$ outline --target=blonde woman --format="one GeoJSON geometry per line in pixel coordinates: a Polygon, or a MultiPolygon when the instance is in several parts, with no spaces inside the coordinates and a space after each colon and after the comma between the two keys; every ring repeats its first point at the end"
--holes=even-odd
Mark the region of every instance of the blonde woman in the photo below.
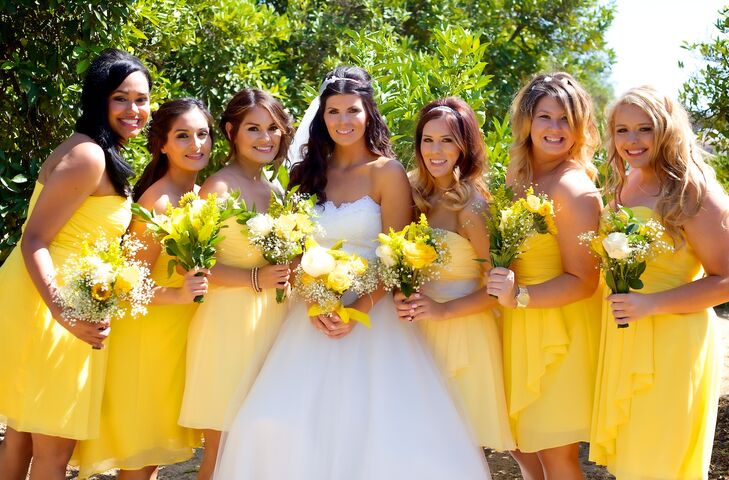
{"type": "Polygon", "coordinates": [[[666,229],[665,238],[675,249],[649,261],[641,278],[645,286],[638,292],[610,295],[604,303],[600,358],[590,454],[592,460],[605,465],[618,478],[645,479],[707,479],[716,417],[721,360],[717,332],[717,319],[711,307],[729,300],[729,257],[725,249],[729,242],[729,199],[715,179],[713,170],[704,162],[702,150],[698,147],[685,110],[671,99],[649,87],[631,89],[619,98],[608,111],[607,148],[612,175],[608,191],[615,196],[610,206],[622,205],[630,207],[638,218],[659,220],[666,229]],[[630,322],[630,328],[618,329],[616,323],[630,322]]]}
{"type": "Polygon", "coordinates": [[[591,158],[599,141],[589,95],[569,74],[560,73],[538,75],[519,91],[512,105],[513,142],[507,181],[519,196],[529,184],[539,193],[547,194],[555,204],[557,235],[539,234],[527,240],[523,252],[508,268],[494,268],[489,273],[488,292],[497,296],[504,309],[504,353],[505,383],[509,413],[517,449],[511,453],[519,464],[524,478],[528,480],[552,479],[567,480],[583,478],[578,459],[578,442],[588,440],[592,406],[599,331],[599,299],[595,294],[599,276],[595,260],[577,238],[580,233],[597,228],[602,201],[594,182],[597,173],[591,158]]]}

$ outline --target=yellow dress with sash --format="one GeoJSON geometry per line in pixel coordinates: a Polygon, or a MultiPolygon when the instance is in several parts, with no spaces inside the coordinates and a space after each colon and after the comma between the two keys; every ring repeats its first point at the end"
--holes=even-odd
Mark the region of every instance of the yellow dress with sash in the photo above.
{"type": "MultiPolygon", "coordinates": [[[[287,310],[286,303],[278,304],[275,299],[275,289],[264,289],[260,294],[248,287],[227,287],[214,284],[214,275],[204,302],[198,308],[190,324],[187,353],[187,373],[185,389],[179,423],[190,428],[224,430],[227,422],[236,412],[254,381],[276,337],[287,310]]],[[[221,231],[224,238],[218,245],[217,261],[222,264],[248,269],[268,264],[257,248],[251,245],[242,231],[242,227],[232,218],[226,221],[228,227],[221,231]]]]}
{"type": "MultiPolygon", "coordinates": [[[[639,319],[622,329],[616,327],[608,302],[604,300],[603,307],[600,358],[591,438],[590,459],[606,466],[618,478],[635,480],[706,479],[711,455],[720,385],[721,349],[719,345],[718,320],[712,308],[685,314],[662,314],[639,319]]],[[[705,276],[702,266],[690,244],[684,243],[679,249],[650,260],[641,278],[645,287],[638,292],[647,294],[675,288],[705,276]]],[[[640,219],[659,218],[648,207],[631,207],[640,219]]]]}
{"type": "MultiPolygon", "coordinates": [[[[0,301],[3,307],[0,316],[0,350],[3,359],[0,368],[0,421],[4,421],[15,430],[80,440],[98,436],[100,412],[107,361],[107,349],[96,350],[73,335],[53,318],[26,270],[20,247],[16,246],[0,269],[0,301]]],[[[116,239],[124,235],[131,218],[129,199],[116,195],[87,197],[50,243],[49,252],[57,270],[69,256],[78,252],[83,240],[93,243],[98,238],[116,239]]],[[[42,191],[43,185],[37,182],[29,206],[29,217],[42,191]]]]}
{"type": "MultiPolygon", "coordinates": [[[[486,312],[441,321],[433,320],[418,322],[439,365],[447,378],[453,396],[462,409],[479,445],[502,451],[514,448],[506,406],[506,399],[504,391],[501,336],[493,312],[486,312]]],[[[475,260],[478,256],[469,240],[454,232],[448,231],[446,239],[451,258],[449,264],[440,271],[439,278],[424,285],[422,292],[438,302],[443,302],[466,296],[482,286],[482,275],[481,264],[475,260]]]]}
{"type": "MultiPolygon", "coordinates": [[[[185,382],[186,350],[189,323],[197,308],[197,303],[175,305],[150,305],[146,316],[137,318],[124,318],[115,322],[108,342],[109,358],[101,415],[101,426],[99,438],[78,443],[72,463],[80,465],[79,477],[83,478],[114,468],[133,470],[149,465],[171,464],[189,459],[193,454],[193,448],[201,445],[201,433],[181,426],[178,422],[185,382]]],[[[175,272],[169,277],[167,267],[171,257],[162,251],[152,268],[151,276],[158,286],[181,287],[184,278],[175,272]]]]}
{"type": "MultiPolygon", "coordinates": [[[[600,295],[599,288],[592,297],[557,308],[504,308],[504,369],[508,409],[517,448],[524,452],[532,452],[589,440],[596,370],[600,323],[600,295]]],[[[520,284],[527,286],[543,283],[563,273],[559,247],[556,238],[549,234],[537,234],[526,240],[523,252],[511,265],[520,284]]]]}

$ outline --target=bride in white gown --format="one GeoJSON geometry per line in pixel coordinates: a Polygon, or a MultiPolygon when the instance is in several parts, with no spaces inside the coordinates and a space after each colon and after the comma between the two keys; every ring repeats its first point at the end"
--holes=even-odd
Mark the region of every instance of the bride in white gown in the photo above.
{"type": "MultiPolygon", "coordinates": [[[[484,457],[452,401],[428,349],[412,324],[399,322],[391,296],[381,291],[354,300],[352,306],[370,314],[371,329],[353,323],[343,324],[336,316],[308,318],[304,303],[296,300],[252,389],[232,421],[216,468],[215,479],[222,480],[475,480],[490,479],[484,457]]],[[[374,261],[377,234],[388,227],[399,229],[411,220],[410,188],[403,167],[392,158],[387,129],[374,103],[369,75],[357,67],[339,67],[326,76],[304,160],[292,169],[292,184],[299,184],[301,192],[316,193],[321,200],[318,220],[327,234],[318,242],[327,246],[342,238],[347,240],[344,248],[374,261]]]]}

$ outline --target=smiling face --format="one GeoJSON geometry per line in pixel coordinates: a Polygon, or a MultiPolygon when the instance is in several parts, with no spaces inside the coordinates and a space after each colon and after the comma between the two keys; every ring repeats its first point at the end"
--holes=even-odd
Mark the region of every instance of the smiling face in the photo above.
{"type": "Polygon", "coordinates": [[[423,127],[420,149],[425,167],[438,184],[446,186],[453,180],[453,170],[462,153],[456,142],[449,125],[445,116],[429,120],[423,127]]]}
{"type": "MultiPolygon", "coordinates": [[[[242,161],[248,160],[260,165],[271,163],[278,155],[282,137],[282,132],[266,108],[257,105],[250,108],[238,128],[234,140],[237,160],[242,161]]],[[[227,123],[226,127],[229,137],[233,129],[232,123],[227,123]]]]}
{"type": "Polygon", "coordinates": [[[210,134],[210,128],[206,116],[196,107],[178,116],[172,124],[167,136],[167,140],[160,152],[166,154],[170,165],[187,172],[197,172],[207,166],[212,146],[212,140],[210,134]]]}
{"type": "Polygon", "coordinates": [[[363,141],[367,123],[367,115],[362,100],[358,95],[352,94],[336,94],[327,98],[324,109],[323,118],[329,134],[334,142],[338,145],[347,146],[354,144],[359,141],[363,141]]]}
{"type": "Polygon", "coordinates": [[[120,138],[123,142],[138,135],[146,124],[150,115],[149,86],[146,76],[141,71],[136,71],[127,76],[123,82],[110,94],[108,101],[108,121],[111,128],[120,138]]]}
{"type": "Polygon", "coordinates": [[[575,135],[570,127],[565,109],[555,98],[548,96],[543,96],[535,105],[531,126],[530,135],[535,159],[548,159],[566,158],[575,142],[575,135]]]}
{"type": "Polygon", "coordinates": [[[636,105],[624,104],[615,107],[613,136],[615,148],[619,156],[633,168],[645,168],[650,167],[655,148],[655,134],[653,122],[648,114],[636,105]]]}

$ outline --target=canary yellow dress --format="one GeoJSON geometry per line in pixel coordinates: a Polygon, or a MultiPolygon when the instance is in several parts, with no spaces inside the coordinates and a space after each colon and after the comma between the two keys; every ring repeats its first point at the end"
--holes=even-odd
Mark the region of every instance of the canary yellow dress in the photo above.
{"type": "MultiPolygon", "coordinates": [[[[223,431],[238,409],[255,379],[276,337],[287,310],[286,303],[278,304],[275,299],[275,289],[264,289],[260,294],[248,287],[227,287],[214,284],[214,273],[208,293],[192,319],[188,337],[186,383],[179,423],[190,428],[219,430],[223,431]]],[[[217,261],[223,264],[247,269],[267,265],[259,250],[250,244],[242,231],[242,227],[232,218],[226,221],[228,227],[222,231],[224,238],[218,245],[217,261]]]]}
{"type": "MultiPolygon", "coordinates": [[[[591,438],[590,459],[605,466],[619,479],[644,480],[706,480],[710,462],[719,394],[721,358],[717,320],[712,308],[688,314],[667,314],[650,316],[632,322],[628,328],[617,329],[608,302],[604,300],[597,386],[591,438]]],[[[685,242],[677,251],[664,254],[648,262],[641,279],[645,286],[639,293],[649,294],[675,288],[705,276],[694,250],[685,242]]],[[[659,217],[648,207],[631,207],[636,216],[642,219],[659,217]]]]}
{"type": "MultiPolygon", "coordinates": [[[[37,433],[78,440],[97,437],[99,430],[99,421],[107,359],[107,349],[96,350],[73,335],[54,319],[35,287],[26,269],[19,245],[12,252],[0,269],[0,351],[3,359],[0,369],[0,421],[5,420],[10,427],[18,431],[37,433]]],[[[124,234],[131,218],[129,199],[116,195],[87,197],[50,243],[49,251],[57,270],[70,255],[78,252],[83,240],[91,242],[99,238],[119,238],[124,234]]],[[[36,183],[29,207],[29,217],[42,191],[43,184],[36,183]]]]}
{"type": "MultiPolygon", "coordinates": [[[[597,362],[600,322],[600,298],[598,290],[592,297],[557,308],[504,308],[504,369],[508,409],[517,448],[524,452],[533,452],[589,440],[589,436],[597,362]]],[[[520,284],[527,286],[543,283],[563,273],[560,253],[556,238],[549,234],[537,234],[526,240],[523,252],[511,265],[520,284]]]]}
{"type": "MultiPolygon", "coordinates": [[[[79,477],[83,478],[114,468],[133,470],[149,465],[171,464],[189,459],[193,454],[193,448],[201,445],[201,433],[181,426],[178,422],[185,382],[186,350],[189,323],[198,306],[192,304],[148,306],[148,315],[137,318],[123,318],[113,324],[113,332],[108,341],[109,359],[101,415],[101,425],[99,438],[78,443],[72,463],[80,465],[79,477]]],[[[158,286],[181,287],[184,278],[175,272],[169,277],[167,267],[171,257],[162,251],[152,268],[151,276],[158,286]]]]}
{"type": "MultiPolygon", "coordinates": [[[[514,448],[506,406],[506,399],[504,391],[501,336],[493,313],[489,311],[483,313],[445,320],[432,320],[417,322],[431,348],[438,363],[448,380],[453,397],[462,409],[479,445],[502,451],[514,448]]],[[[454,232],[447,231],[446,240],[451,258],[447,266],[441,269],[439,277],[423,286],[422,293],[439,302],[444,302],[469,295],[482,286],[481,264],[475,260],[478,256],[469,240],[454,232]]]]}

